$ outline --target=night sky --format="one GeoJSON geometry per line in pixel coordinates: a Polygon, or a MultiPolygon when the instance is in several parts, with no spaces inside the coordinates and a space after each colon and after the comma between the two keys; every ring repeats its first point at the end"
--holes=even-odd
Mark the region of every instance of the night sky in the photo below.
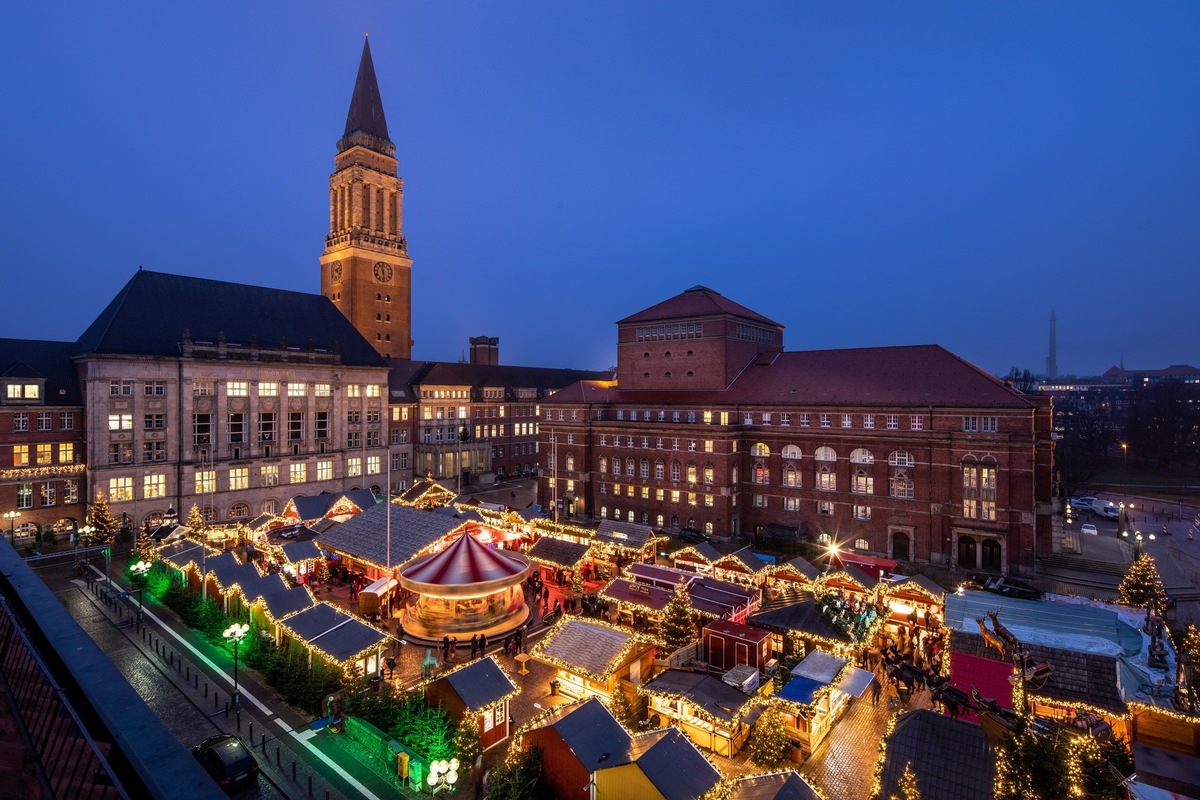
{"type": "Polygon", "coordinates": [[[472,335],[499,336],[501,363],[599,369],[615,364],[615,321],[700,283],[783,324],[787,350],[938,343],[991,372],[1045,368],[1050,311],[1057,312],[1059,374],[1096,374],[1117,363],[1136,369],[1200,362],[1200,3],[1051,3],[547,2],[24,3],[7,8],[0,38],[5,91],[3,214],[5,305],[0,336],[75,339],[140,265],[156,270],[314,292],[328,218],[328,179],[350,99],[364,32],[368,30],[388,122],[406,184],[404,228],[413,262],[415,358],[457,361],[472,335]]]}

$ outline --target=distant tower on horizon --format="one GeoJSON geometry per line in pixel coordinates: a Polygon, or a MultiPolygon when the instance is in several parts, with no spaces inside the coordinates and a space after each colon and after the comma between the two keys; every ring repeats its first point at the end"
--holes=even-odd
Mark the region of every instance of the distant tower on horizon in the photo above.
{"type": "Polygon", "coordinates": [[[1047,377],[1051,379],[1057,378],[1056,334],[1056,316],[1053,310],[1050,316],[1049,341],[1049,353],[1047,359],[1046,369],[1047,377]]]}
{"type": "Polygon", "coordinates": [[[411,359],[411,261],[402,231],[403,180],[399,178],[395,144],[390,139],[369,46],[365,39],[344,133],[338,142],[334,173],[330,177],[330,229],[320,261],[320,292],[329,298],[383,357],[411,359]]]}

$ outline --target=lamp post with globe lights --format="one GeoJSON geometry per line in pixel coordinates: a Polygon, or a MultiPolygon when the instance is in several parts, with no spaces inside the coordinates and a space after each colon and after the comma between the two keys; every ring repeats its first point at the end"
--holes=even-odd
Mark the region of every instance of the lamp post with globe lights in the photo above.
{"type": "Polygon", "coordinates": [[[20,511],[8,511],[3,514],[3,517],[9,521],[10,527],[10,545],[15,548],[15,520],[21,516],[20,511]]]}
{"type": "Polygon", "coordinates": [[[134,579],[137,583],[138,591],[138,606],[137,623],[140,624],[143,617],[143,593],[146,581],[146,575],[152,566],[151,563],[144,560],[141,560],[129,567],[134,579]]]}
{"type": "Polygon", "coordinates": [[[222,634],[225,639],[229,640],[233,643],[234,651],[234,690],[232,700],[232,708],[239,708],[238,659],[239,644],[247,634],[249,630],[249,625],[244,623],[233,623],[222,634]]]}
{"type": "Polygon", "coordinates": [[[431,796],[443,790],[455,791],[460,763],[457,758],[453,758],[448,761],[444,760],[430,762],[427,782],[431,791],[431,796]]]}

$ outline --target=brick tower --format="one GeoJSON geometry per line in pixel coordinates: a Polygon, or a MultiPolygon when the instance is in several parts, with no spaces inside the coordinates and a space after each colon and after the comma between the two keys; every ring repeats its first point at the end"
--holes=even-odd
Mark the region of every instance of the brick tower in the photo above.
{"type": "Polygon", "coordinates": [[[396,148],[389,136],[369,45],[365,40],[343,137],[338,141],[334,172],[330,178],[330,229],[321,258],[321,290],[384,357],[411,358],[411,264],[402,230],[403,181],[397,174],[396,148]]]}

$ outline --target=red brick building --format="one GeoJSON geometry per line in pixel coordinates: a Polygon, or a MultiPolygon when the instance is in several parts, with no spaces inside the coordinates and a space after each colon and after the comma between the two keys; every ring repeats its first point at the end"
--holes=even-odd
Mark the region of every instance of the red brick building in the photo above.
{"type": "Polygon", "coordinates": [[[893,559],[1031,576],[1035,554],[1052,550],[1054,520],[1052,492],[1052,405],[1046,400],[1028,396],[940,347],[931,345],[792,352],[783,349],[783,326],[704,287],[696,287],[618,322],[617,381],[580,381],[542,401],[540,501],[566,518],[617,518],[669,529],[694,528],[728,539],[775,525],[793,528],[819,541],[893,559]]]}

